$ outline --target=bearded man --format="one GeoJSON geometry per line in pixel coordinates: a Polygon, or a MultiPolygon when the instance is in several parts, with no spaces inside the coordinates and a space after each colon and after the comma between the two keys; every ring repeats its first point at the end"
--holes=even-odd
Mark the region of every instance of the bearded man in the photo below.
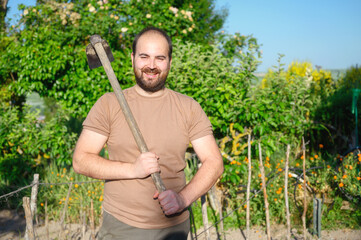
{"type": "Polygon", "coordinates": [[[172,63],[172,43],[170,37],[162,30],[154,27],[150,27],[143,30],[135,37],[131,56],[132,64],[137,85],[123,91],[125,96],[150,151],[141,154],[133,137],[114,93],[105,93],[93,106],[83,124],[83,129],[77,143],[73,157],[73,167],[76,172],[97,179],[104,179],[103,223],[99,232],[99,239],[187,239],[190,228],[188,206],[210,189],[223,172],[223,161],[213,135],[211,124],[201,107],[196,101],[189,97],[165,88],[166,79],[172,63]],[[185,154],[190,142],[202,164],[196,174],[190,182],[186,183],[184,168],[186,167],[185,154]],[[157,192],[150,175],[158,171],[167,190],[161,193],[157,192]],[[108,148],[109,160],[98,155],[106,143],[108,148]]]}

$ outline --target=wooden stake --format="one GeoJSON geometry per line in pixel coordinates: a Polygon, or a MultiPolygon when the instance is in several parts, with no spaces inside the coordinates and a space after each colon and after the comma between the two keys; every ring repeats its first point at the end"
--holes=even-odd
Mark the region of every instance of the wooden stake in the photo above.
{"type": "Polygon", "coordinates": [[[61,230],[59,234],[59,239],[63,239],[65,236],[64,237],[65,231],[64,232],[65,228],[64,220],[65,222],[65,217],[68,207],[68,203],[72,187],[72,183],[73,185],[72,181],[69,186],[67,195],[64,205],[61,218],[60,222],[61,228],[61,230]]]}
{"type": "Polygon", "coordinates": [[[250,238],[250,195],[251,179],[252,181],[251,174],[252,176],[251,169],[252,169],[251,162],[251,136],[252,135],[248,134],[248,180],[247,187],[246,200],[247,198],[246,205],[247,205],[246,210],[246,224],[247,232],[246,239],[249,240],[250,238]]]}
{"type": "Polygon", "coordinates": [[[94,212],[93,203],[93,199],[91,199],[90,219],[91,229],[91,239],[94,240],[95,240],[95,227],[94,220],[95,222],[94,217],[94,212]]]}
{"type": "MultiPolygon", "coordinates": [[[[218,215],[219,213],[219,218],[221,219],[223,218],[222,211],[222,207],[218,197],[217,194],[216,184],[212,186],[212,187],[207,193],[209,201],[209,202],[211,206],[218,215]]],[[[223,221],[220,221],[220,230],[222,237],[225,233],[224,232],[224,228],[223,221]]]]}
{"type": "Polygon", "coordinates": [[[37,219],[36,220],[36,223],[38,223],[37,218],[37,198],[39,182],[39,174],[34,174],[33,184],[34,184],[32,188],[31,195],[30,207],[32,214],[33,218],[37,219]]]}
{"type": "Polygon", "coordinates": [[[85,239],[86,225],[86,212],[83,208],[83,205],[81,201],[81,213],[82,229],[82,238],[80,239],[85,239]]]}
{"type": "Polygon", "coordinates": [[[60,220],[62,230],[64,230],[65,226],[64,225],[65,216],[68,208],[68,203],[72,187],[72,183],[73,185],[72,181],[69,186],[66,199],[64,205],[61,218],[61,222],[60,220]]]}
{"type": "Polygon", "coordinates": [[[285,181],[284,192],[285,200],[286,212],[287,230],[287,240],[290,240],[291,238],[291,234],[290,217],[289,207],[288,192],[288,177],[289,163],[290,145],[287,145],[286,159],[285,168],[285,181]]]}
{"type": "Polygon", "coordinates": [[[49,224],[48,217],[47,202],[47,198],[45,201],[45,223],[46,235],[46,239],[49,240],[49,224]]]}
{"type": "Polygon", "coordinates": [[[35,239],[35,235],[33,227],[33,219],[30,206],[30,201],[29,197],[23,197],[23,206],[25,214],[26,220],[26,230],[25,239],[28,240],[33,240],[35,239]]]}
{"type": "Polygon", "coordinates": [[[261,145],[259,142],[259,150],[260,168],[262,181],[262,185],[264,196],[265,207],[266,217],[267,235],[267,240],[271,240],[270,222],[269,217],[269,206],[267,198],[266,185],[265,177],[265,173],[262,160],[262,154],[261,145]]]}
{"type": "Polygon", "coordinates": [[[307,183],[306,174],[306,156],[305,152],[306,150],[305,146],[304,137],[302,137],[302,142],[303,148],[302,146],[303,154],[303,176],[304,180],[303,182],[304,198],[304,208],[302,216],[303,228],[304,234],[304,239],[306,240],[307,235],[306,222],[307,203],[307,194],[306,181],[307,183]]]}
{"type": "Polygon", "coordinates": [[[204,228],[205,229],[206,239],[206,240],[210,240],[210,235],[208,223],[207,207],[206,198],[204,194],[203,196],[201,196],[202,215],[204,228]]]}

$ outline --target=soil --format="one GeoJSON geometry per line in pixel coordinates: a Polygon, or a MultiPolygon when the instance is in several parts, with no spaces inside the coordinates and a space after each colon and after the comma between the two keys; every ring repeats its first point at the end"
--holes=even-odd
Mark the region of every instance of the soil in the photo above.
{"type": "MultiPolygon", "coordinates": [[[[26,224],[24,214],[20,212],[20,213],[13,210],[2,210],[0,213],[0,240],[21,239],[24,237],[24,232],[26,224]]],[[[59,223],[55,222],[50,222],[48,228],[45,227],[43,223],[39,223],[35,228],[37,239],[59,239],[59,234],[63,234],[64,239],[82,239],[83,227],[81,224],[67,224],[64,231],[61,231],[61,227],[59,223]]],[[[342,229],[340,230],[322,230],[321,235],[322,239],[333,240],[361,240],[361,230],[342,229]]],[[[215,228],[210,229],[210,239],[242,240],[245,239],[246,231],[245,229],[240,229],[228,230],[222,238],[216,233],[215,228]]],[[[285,226],[277,226],[275,225],[271,227],[272,240],[277,240],[286,239],[286,230],[285,226]]],[[[250,239],[262,240],[267,238],[265,230],[261,228],[251,228],[250,239]]],[[[193,238],[189,235],[188,240],[196,239],[199,240],[206,240],[206,233],[201,229],[197,231],[197,239],[193,233],[193,238]]],[[[296,229],[292,229],[292,239],[303,239],[303,235],[302,231],[296,229]]],[[[88,225],[84,230],[85,235],[83,239],[90,239],[91,235],[91,230],[88,225]]],[[[309,236],[309,239],[318,239],[314,236],[309,236]]],[[[98,229],[97,227],[94,232],[97,233],[98,229]]]]}

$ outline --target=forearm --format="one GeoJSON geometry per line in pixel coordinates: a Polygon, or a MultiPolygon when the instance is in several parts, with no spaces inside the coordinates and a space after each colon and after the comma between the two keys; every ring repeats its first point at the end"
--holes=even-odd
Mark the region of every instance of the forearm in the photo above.
{"type": "Polygon", "coordinates": [[[80,174],[90,177],[98,179],[108,180],[129,179],[133,178],[131,168],[132,167],[130,163],[125,163],[117,161],[113,161],[103,158],[97,154],[89,153],[83,153],[79,154],[75,151],[73,158],[73,165],[74,171],[80,174]]]}
{"type": "Polygon", "coordinates": [[[184,201],[185,207],[187,207],[203,195],[208,192],[208,191],[216,182],[223,172],[223,162],[218,160],[213,162],[209,161],[204,162],[190,182],[183,188],[179,194],[181,195],[184,201]]]}

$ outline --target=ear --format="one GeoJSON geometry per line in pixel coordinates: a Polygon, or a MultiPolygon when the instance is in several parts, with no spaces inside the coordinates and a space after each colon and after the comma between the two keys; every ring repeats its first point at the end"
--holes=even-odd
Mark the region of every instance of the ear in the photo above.
{"type": "Polygon", "coordinates": [[[131,55],[132,67],[134,67],[134,55],[132,51],[131,55]]]}

